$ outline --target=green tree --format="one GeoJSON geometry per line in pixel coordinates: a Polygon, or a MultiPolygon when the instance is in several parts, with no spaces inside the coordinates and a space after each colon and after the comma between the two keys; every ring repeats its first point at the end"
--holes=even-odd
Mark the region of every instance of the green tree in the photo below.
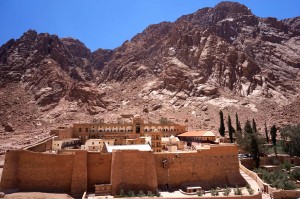
{"type": "Polygon", "coordinates": [[[223,113],[221,109],[219,113],[220,117],[220,125],[219,132],[222,137],[226,136],[225,135],[225,129],[224,122],[223,113]]]}
{"type": "Polygon", "coordinates": [[[300,124],[293,126],[291,126],[289,125],[282,128],[281,127],[280,134],[283,140],[282,145],[282,147],[284,151],[292,156],[296,156],[300,157],[300,124]]]}
{"type": "Polygon", "coordinates": [[[270,131],[272,142],[275,147],[276,143],[277,130],[275,125],[274,124],[271,128],[271,131],[270,131]]]}
{"type": "Polygon", "coordinates": [[[254,133],[257,133],[257,129],[255,120],[254,119],[253,117],[252,122],[252,128],[254,133]]]}
{"type": "Polygon", "coordinates": [[[228,119],[227,123],[228,129],[230,140],[231,143],[233,143],[233,134],[235,131],[236,130],[232,127],[230,115],[228,115],[228,119]]]}
{"type": "Polygon", "coordinates": [[[242,131],[241,126],[241,125],[238,118],[238,114],[236,113],[235,117],[236,115],[236,130],[237,132],[241,132],[242,131]]]}
{"type": "Polygon", "coordinates": [[[251,124],[249,120],[246,120],[244,127],[244,131],[249,134],[252,134],[253,132],[253,128],[252,130],[251,124]]]}
{"type": "Polygon", "coordinates": [[[267,128],[266,121],[265,124],[265,134],[267,143],[269,143],[268,129],[267,128]]]}
{"type": "Polygon", "coordinates": [[[293,169],[290,173],[291,177],[295,180],[298,180],[299,182],[300,178],[300,168],[297,167],[293,169]]]}
{"type": "Polygon", "coordinates": [[[259,168],[260,162],[259,151],[258,138],[256,133],[253,133],[251,136],[251,154],[253,155],[253,159],[255,163],[256,168],[259,168]]]}

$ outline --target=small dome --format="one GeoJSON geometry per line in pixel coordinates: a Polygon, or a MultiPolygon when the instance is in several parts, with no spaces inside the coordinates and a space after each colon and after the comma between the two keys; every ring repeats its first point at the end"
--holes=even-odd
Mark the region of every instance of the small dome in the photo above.
{"type": "Polygon", "coordinates": [[[138,118],[142,117],[138,114],[136,114],[135,116],[134,114],[134,118],[138,118]]]}

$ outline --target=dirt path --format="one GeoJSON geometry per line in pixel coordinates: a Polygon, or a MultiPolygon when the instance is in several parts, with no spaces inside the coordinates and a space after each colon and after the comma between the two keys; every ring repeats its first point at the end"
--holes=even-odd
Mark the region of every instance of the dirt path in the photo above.
{"type": "Polygon", "coordinates": [[[14,193],[5,195],[4,199],[73,199],[72,197],[66,194],[61,194],[49,193],[31,192],[17,192],[19,193],[14,193]]]}

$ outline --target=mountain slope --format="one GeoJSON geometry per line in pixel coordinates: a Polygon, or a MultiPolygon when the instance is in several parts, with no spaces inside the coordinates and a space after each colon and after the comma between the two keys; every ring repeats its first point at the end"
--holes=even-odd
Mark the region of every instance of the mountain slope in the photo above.
{"type": "MultiPolygon", "coordinates": [[[[161,117],[175,118],[176,122],[185,122],[193,128],[218,129],[218,111],[223,108],[225,115],[237,112],[242,120],[256,118],[262,128],[265,121],[270,125],[274,124],[299,123],[300,55],[300,40],[299,17],[279,21],[274,18],[262,18],[255,16],[245,5],[229,2],[223,2],[212,8],[203,8],[194,13],[183,16],[174,22],[164,22],[147,27],[144,31],[114,50],[99,49],[92,53],[81,41],[70,38],[61,38],[45,33],[39,34],[31,29],[19,39],[9,41],[0,48],[0,121],[4,126],[10,122],[16,132],[33,132],[39,135],[42,129],[46,131],[57,124],[70,124],[76,121],[88,121],[101,118],[117,121],[120,114],[139,114],[150,120],[157,120],[161,117]]],[[[6,136],[3,127],[1,135],[6,136]]]]}

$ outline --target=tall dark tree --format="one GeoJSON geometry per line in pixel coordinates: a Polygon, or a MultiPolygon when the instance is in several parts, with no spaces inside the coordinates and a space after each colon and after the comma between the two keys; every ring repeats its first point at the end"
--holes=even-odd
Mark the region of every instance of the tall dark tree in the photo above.
{"type": "Polygon", "coordinates": [[[227,123],[228,129],[230,140],[231,143],[233,143],[233,134],[235,131],[236,130],[232,127],[230,115],[228,115],[228,119],[227,123]]]}
{"type": "Polygon", "coordinates": [[[265,124],[265,134],[267,143],[269,143],[268,129],[267,128],[266,121],[265,124]]]}
{"type": "Polygon", "coordinates": [[[252,128],[254,133],[257,133],[257,129],[255,120],[254,119],[253,117],[252,122],[252,128]]]}
{"type": "Polygon", "coordinates": [[[260,163],[259,150],[258,142],[257,133],[253,133],[251,136],[251,154],[253,155],[253,159],[255,163],[256,168],[259,168],[260,163]]]}
{"type": "Polygon", "coordinates": [[[244,131],[249,134],[253,134],[253,130],[251,126],[251,124],[249,120],[246,120],[244,128],[244,131]]]}
{"type": "Polygon", "coordinates": [[[219,116],[220,114],[220,125],[219,132],[222,137],[226,136],[225,135],[225,127],[224,122],[223,113],[220,109],[219,116]]]}
{"type": "Polygon", "coordinates": [[[241,125],[238,118],[238,114],[236,113],[235,117],[236,115],[236,130],[237,132],[241,132],[242,131],[241,126],[241,125]]]}
{"type": "Polygon", "coordinates": [[[275,146],[276,144],[277,130],[275,125],[274,124],[271,128],[270,132],[273,145],[275,146]]]}

